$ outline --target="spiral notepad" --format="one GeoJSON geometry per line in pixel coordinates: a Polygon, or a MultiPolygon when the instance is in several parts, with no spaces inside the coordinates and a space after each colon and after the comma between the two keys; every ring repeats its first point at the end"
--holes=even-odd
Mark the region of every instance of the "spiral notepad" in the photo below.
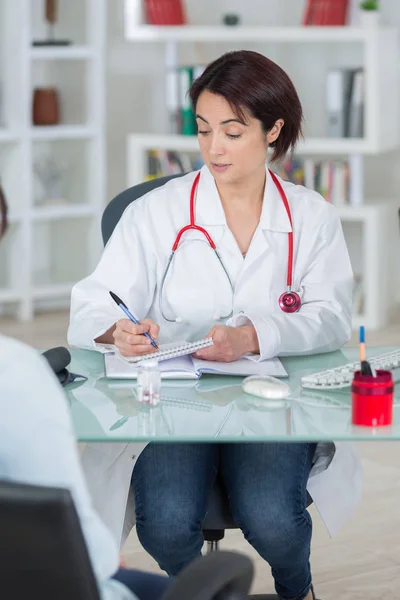
{"type": "Polygon", "coordinates": [[[159,345],[159,351],[140,356],[128,357],[119,356],[129,363],[136,363],[151,359],[156,359],[160,361],[175,358],[193,353],[200,349],[208,347],[213,345],[213,341],[212,338],[206,338],[192,343],[186,342],[159,345]]]}

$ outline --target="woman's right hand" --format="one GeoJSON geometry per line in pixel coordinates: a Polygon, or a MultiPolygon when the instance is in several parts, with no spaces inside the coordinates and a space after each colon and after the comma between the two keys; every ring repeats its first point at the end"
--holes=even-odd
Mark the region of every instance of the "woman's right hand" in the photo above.
{"type": "Polygon", "coordinates": [[[138,326],[128,319],[122,319],[116,322],[112,335],[113,337],[113,342],[118,348],[122,356],[138,356],[158,351],[151,343],[150,339],[143,335],[146,331],[150,334],[154,340],[157,340],[159,333],[159,326],[149,319],[142,320],[138,326]]]}

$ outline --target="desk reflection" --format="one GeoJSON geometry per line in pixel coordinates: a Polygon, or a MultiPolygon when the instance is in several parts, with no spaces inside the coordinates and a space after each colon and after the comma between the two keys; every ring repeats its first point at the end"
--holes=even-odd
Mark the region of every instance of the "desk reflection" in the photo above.
{"type": "Polygon", "coordinates": [[[161,400],[158,406],[144,405],[138,402],[135,382],[110,380],[101,377],[93,381],[68,392],[74,421],[77,425],[79,437],[115,440],[119,439],[134,440],[148,439],[173,440],[188,440],[233,439],[239,437],[258,438],[279,437],[283,439],[311,435],[325,437],[346,434],[351,426],[349,401],[346,395],[337,393],[325,394],[302,390],[282,401],[268,401],[243,393],[240,378],[235,379],[223,377],[205,377],[195,381],[173,381],[163,382],[161,400]]]}

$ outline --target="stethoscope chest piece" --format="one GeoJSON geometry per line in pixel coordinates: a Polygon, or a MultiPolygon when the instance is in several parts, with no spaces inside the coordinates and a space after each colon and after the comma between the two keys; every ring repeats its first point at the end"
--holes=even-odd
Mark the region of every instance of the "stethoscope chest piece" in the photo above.
{"type": "Polygon", "coordinates": [[[296,312],[300,309],[301,305],[301,300],[299,295],[295,292],[289,291],[285,291],[279,298],[279,305],[282,311],[288,313],[292,313],[296,312]]]}

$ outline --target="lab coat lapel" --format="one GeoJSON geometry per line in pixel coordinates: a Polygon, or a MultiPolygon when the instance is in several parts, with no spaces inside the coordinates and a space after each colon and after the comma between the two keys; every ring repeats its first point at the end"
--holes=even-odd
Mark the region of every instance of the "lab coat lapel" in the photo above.
{"type": "Polygon", "coordinates": [[[279,192],[267,168],[266,170],[266,182],[263,201],[262,211],[259,224],[255,232],[243,265],[244,271],[255,261],[267,254],[269,250],[268,235],[269,231],[285,234],[292,230],[286,210],[279,192]]]}
{"type": "Polygon", "coordinates": [[[196,202],[196,221],[198,225],[205,227],[217,225],[226,225],[226,220],[225,215],[216,185],[213,177],[207,167],[203,166],[201,170],[201,174],[197,191],[196,202]]]}
{"type": "MultiPolygon", "coordinates": [[[[259,225],[255,232],[243,265],[243,271],[247,269],[250,265],[268,252],[269,246],[267,239],[269,231],[286,234],[292,230],[286,210],[279,192],[267,168],[266,169],[266,182],[264,194],[262,211],[259,225]]],[[[239,249],[232,234],[223,236],[224,232],[228,233],[225,215],[214,179],[207,167],[203,165],[196,198],[196,223],[207,229],[217,246],[224,236],[224,246],[235,255],[239,256],[239,249]]]]}
{"type": "Polygon", "coordinates": [[[223,237],[227,227],[225,215],[214,179],[206,166],[202,166],[201,173],[195,201],[195,220],[196,224],[204,228],[210,235],[214,242],[218,247],[223,237]]]}

